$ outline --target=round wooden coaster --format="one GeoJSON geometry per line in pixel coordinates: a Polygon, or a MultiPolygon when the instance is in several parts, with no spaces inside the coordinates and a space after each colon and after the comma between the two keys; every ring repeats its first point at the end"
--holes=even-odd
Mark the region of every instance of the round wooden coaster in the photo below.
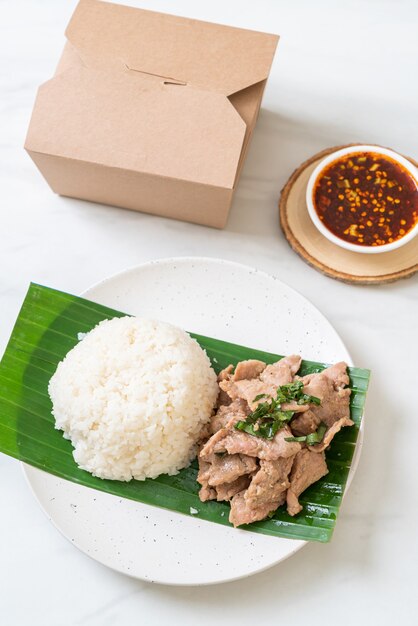
{"type": "MultiPolygon", "coordinates": [[[[279,203],[280,223],[286,238],[293,250],[310,265],[328,276],[348,283],[367,284],[379,284],[386,283],[409,277],[418,272],[418,236],[399,249],[384,253],[369,255],[346,250],[332,243],[321,234],[314,225],[309,216],[305,200],[307,183],[312,172],[320,160],[332,152],[348,146],[344,145],[327,149],[315,155],[303,163],[291,176],[282,190],[279,203]]],[[[418,166],[417,162],[409,158],[411,162],[418,166]]]]}

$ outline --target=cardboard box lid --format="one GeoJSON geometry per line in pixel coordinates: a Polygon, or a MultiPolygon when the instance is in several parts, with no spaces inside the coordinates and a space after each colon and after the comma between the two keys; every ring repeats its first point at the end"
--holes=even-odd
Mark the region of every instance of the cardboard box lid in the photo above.
{"type": "Polygon", "coordinates": [[[129,69],[184,83],[194,87],[229,95],[267,78],[279,37],[274,35],[236,28],[93,0],[81,0],[72,17],[66,31],[67,38],[76,47],[87,66],[105,68],[118,64],[125,64],[129,69]]]}
{"type": "Polygon", "coordinates": [[[67,28],[67,37],[78,54],[65,70],[40,87],[25,145],[31,151],[91,162],[101,165],[142,172],[231,189],[234,185],[247,126],[226,96],[265,79],[268,74],[277,42],[276,36],[233,28],[92,0],[81,0],[67,28]]]}

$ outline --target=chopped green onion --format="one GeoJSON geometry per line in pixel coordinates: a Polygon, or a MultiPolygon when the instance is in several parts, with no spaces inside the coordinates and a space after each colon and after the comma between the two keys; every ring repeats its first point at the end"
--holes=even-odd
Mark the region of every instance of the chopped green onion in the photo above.
{"type": "Polygon", "coordinates": [[[311,445],[322,442],[326,431],[328,427],[323,423],[321,423],[316,432],[307,435],[296,437],[289,437],[285,438],[285,442],[298,442],[302,443],[303,442],[307,444],[307,445],[311,445]]]}
{"type": "MultiPolygon", "coordinates": [[[[261,438],[272,439],[280,428],[291,420],[295,412],[293,411],[283,411],[281,408],[282,404],[293,402],[297,402],[298,406],[310,403],[320,405],[320,399],[304,393],[303,390],[304,385],[303,381],[298,381],[277,387],[277,391],[276,398],[272,398],[268,401],[259,403],[255,410],[248,415],[245,420],[238,421],[235,425],[236,429],[261,438]]],[[[254,402],[269,396],[266,394],[260,394],[254,398],[254,402]]]]}
{"type": "Polygon", "coordinates": [[[263,398],[265,398],[269,397],[268,394],[263,393],[258,395],[254,398],[253,402],[255,402],[263,398]]]}
{"type": "Polygon", "coordinates": [[[321,403],[320,399],[314,396],[311,396],[307,394],[303,394],[303,396],[297,401],[298,405],[302,405],[311,403],[316,405],[320,405],[321,403]]]}

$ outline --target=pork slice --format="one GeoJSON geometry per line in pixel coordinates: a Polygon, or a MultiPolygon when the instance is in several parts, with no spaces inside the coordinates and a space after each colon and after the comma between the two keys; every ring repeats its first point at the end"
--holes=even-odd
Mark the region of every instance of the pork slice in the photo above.
{"type": "Polygon", "coordinates": [[[256,408],[260,402],[266,401],[266,398],[262,398],[256,401],[255,398],[261,394],[272,397],[276,396],[278,387],[285,384],[292,382],[294,375],[299,368],[301,361],[299,356],[293,355],[284,358],[277,362],[266,367],[261,373],[259,378],[234,380],[224,380],[220,382],[221,389],[227,393],[231,399],[241,398],[245,399],[252,410],[256,408]]]}
{"type": "Polygon", "coordinates": [[[250,380],[244,379],[236,381],[230,380],[224,380],[219,383],[221,390],[227,394],[232,401],[240,398],[245,400],[252,409],[254,405],[253,401],[255,397],[261,393],[264,393],[265,386],[257,378],[250,380]]]}
{"type": "Polygon", "coordinates": [[[254,476],[245,494],[245,498],[249,507],[252,508],[261,507],[265,505],[269,505],[271,510],[275,510],[278,506],[277,502],[284,502],[284,494],[289,486],[289,482],[288,477],[292,467],[294,457],[282,458],[272,461],[260,461],[260,468],[254,476]]]}
{"type": "Polygon", "coordinates": [[[230,522],[236,527],[264,519],[272,510],[269,504],[253,509],[249,507],[245,499],[245,490],[238,493],[232,498],[229,519],[230,522]]]}
{"type": "Polygon", "coordinates": [[[221,457],[214,454],[208,459],[203,459],[199,456],[199,469],[197,480],[202,486],[199,492],[199,497],[202,502],[215,499],[219,501],[229,500],[237,493],[247,488],[250,483],[250,474],[257,470],[257,463],[254,458],[243,455],[226,455],[221,457]]]}
{"type": "Polygon", "coordinates": [[[219,501],[229,501],[238,493],[246,489],[250,483],[251,478],[247,475],[243,475],[234,481],[230,483],[226,483],[218,485],[215,489],[216,491],[216,499],[219,501]]]}
{"type": "Polygon", "coordinates": [[[210,425],[208,437],[209,437],[217,432],[221,429],[224,428],[227,422],[230,419],[229,416],[225,416],[221,409],[227,408],[224,404],[211,418],[210,425]]]}
{"type": "Polygon", "coordinates": [[[299,369],[301,362],[301,357],[297,355],[290,355],[271,365],[268,365],[260,375],[260,381],[277,390],[277,387],[287,384],[293,381],[294,376],[299,369]]]}
{"type": "Polygon", "coordinates": [[[290,425],[292,431],[294,435],[299,436],[303,436],[312,433],[316,431],[320,423],[320,418],[315,415],[309,407],[308,411],[301,413],[297,415],[291,420],[290,425]]]}
{"type": "MultiPolygon", "coordinates": [[[[219,384],[222,381],[226,381],[230,379],[234,368],[232,364],[230,364],[219,373],[217,379],[219,384]]],[[[219,393],[217,401],[217,406],[220,407],[224,405],[227,405],[231,403],[231,397],[219,386],[219,393]]]]}
{"type": "Polygon", "coordinates": [[[198,457],[199,467],[198,475],[197,476],[197,480],[202,486],[199,492],[199,497],[202,502],[210,500],[216,499],[217,495],[216,490],[209,485],[208,480],[210,467],[210,463],[198,457]]]}
{"type": "Polygon", "coordinates": [[[227,454],[221,456],[217,454],[213,454],[209,459],[202,460],[205,466],[204,470],[198,479],[199,483],[202,480],[208,483],[210,487],[216,487],[224,483],[231,483],[241,476],[247,474],[254,472],[257,468],[257,463],[255,459],[249,456],[238,454],[231,455],[227,454]]]}
{"type": "Polygon", "coordinates": [[[209,458],[216,452],[226,452],[226,449],[219,448],[218,444],[226,438],[230,432],[229,428],[222,427],[213,434],[208,441],[204,444],[199,453],[198,458],[205,460],[209,458]]]}
{"type": "Polygon", "coordinates": [[[349,377],[347,371],[347,364],[344,362],[338,362],[323,371],[324,375],[332,381],[334,387],[337,391],[345,387],[349,384],[349,377]]]}
{"type": "Polygon", "coordinates": [[[318,373],[310,375],[301,379],[304,383],[304,393],[318,397],[321,401],[320,405],[311,405],[311,410],[320,417],[323,422],[330,426],[336,421],[344,417],[349,417],[349,401],[351,390],[345,387],[349,382],[346,363],[340,362],[318,373]]]}
{"type": "Polygon", "coordinates": [[[263,371],[266,367],[266,363],[258,360],[251,359],[251,360],[242,361],[237,364],[234,374],[232,378],[235,381],[258,378],[263,371]]]}
{"type": "Polygon", "coordinates": [[[292,430],[297,436],[308,434],[315,431],[321,422],[324,422],[329,429],[336,422],[344,418],[349,420],[350,416],[349,402],[350,398],[351,390],[343,387],[349,382],[346,363],[340,362],[328,368],[322,372],[309,375],[300,379],[304,382],[304,393],[317,397],[322,401],[320,405],[309,405],[309,410],[304,413],[297,416],[292,420],[291,425],[292,430]]]}
{"type": "Polygon", "coordinates": [[[325,433],[323,440],[319,443],[308,447],[312,452],[319,453],[323,452],[330,444],[333,438],[342,428],[346,426],[351,426],[355,423],[349,418],[342,418],[333,424],[325,433]]]}
{"type": "Polygon", "coordinates": [[[229,425],[231,426],[238,421],[244,420],[250,411],[248,405],[244,400],[238,398],[233,401],[229,400],[230,404],[221,406],[216,413],[212,416],[210,424],[210,434],[214,434],[219,430],[229,425]]]}
{"type": "Polygon", "coordinates": [[[295,457],[290,457],[286,458],[280,458],[275,461],[261,461],[259,470],[253,477],[247,490],[240,493],[232,499],[230,517],[230,521],[236,527],[245,524],[264,519],[268,514],[274,511],[286,501],[286,492],[289,486],[289,482],[288,478],[295,457]]]}
{"type": "Polygon", "coordinates": [[[234,369],[234,366],[231,364],[227,366],[227,367],[220,371],[217,378],[218,382],[225,380],[228,380],[231,376],[234,369]]]}
{"type": "MultiPolygon", "coordinates": [[[[200,444],[201,443],[205,441],[210,437],[212,433],[211,426],[211,421],[209,423],[205,423],[202,427],[199,433],[197,440],[200,444]]],[[[213,419],[212,415],[211,420],[213,419]]]]}
{"type": "Polygon", "coordinates": [[[203,459],[198,456],[198,460],[199,466],[198,474],[196,480],[203,486],[208,485],[209,474],[211,462],[210,464],[210,461],[203,459]]]}
{"type": "Polygon", "coordinates": [[[288,476],[291,469],[294,457],[285,458],[281,458],[276,461],[261,461],[259,470],[252,478],[250,485],[246,491],[242,491],[232,498],[229,520],[235,527],[262,520],[273,511],[286,502],[286,491],[289,486],[288,476]]]}
{"type": "Polygon", "coordinates": [[[247,433],[233,429],[223,429],[223,432],[219,431],[211,438],[210,443],[216,436],[217,438],[210,447],[204,447],[201,452],[202,457],[207,457],[208,453],[219,452],[227,452],[230,454],[244,454],[253,457],[257,457],[263,460],[273,461],[281,457],[292,457],[302,448],[298,442],[289,442],[285,441],[285,437],[291,437],[292,433],[287,425],[277,432],[272,440],[257,437],[247,433]]]}
{"type": "MultiPolygon", "coordinates": [[[[252,523],[253,521],[257,521],[257,512],[249,509],[245,500],[245,489],[235,495],[234,496],[231,501],[231,505],[229,517],[229,522],[233,524],[234,527],[240,526],[240,525],[252,523]]],[[[269,511],[265,514],[268,515],[269,511]]]]}
{"type": "Polygon", "coordinates": [[[206,485],[203,485],[199,491],[199,499],[203,502],[205,502],[211,500],[217,499],[217,492],[215,488],[212,488],[206,485]]]}
{"type": "Polygon", "coordinates": [[[286,498],[287,502],[287,508],[289,515],[293,516],[300,512],[303,508],[300,504],[298,499],[301,493],[307,489],[311,485],[328,473],[324,452],[316,454],[307,448],[304,448],[296,454],[290,474],[290,485],[288,489],[286,498]]]}

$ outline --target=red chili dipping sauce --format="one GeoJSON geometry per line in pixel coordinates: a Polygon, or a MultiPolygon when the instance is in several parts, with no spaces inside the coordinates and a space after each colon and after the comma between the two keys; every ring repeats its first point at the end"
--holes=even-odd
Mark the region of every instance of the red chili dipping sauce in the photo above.
{"type": "Polygon", "coordinates": [[[357,152],[340,157],[326,167],[317,179],[313,191],[313,203],[320,220],[334,235],[348,242],[362,246],[380,246],[399,240],[409,232],[418,222],[418,188],[416,180],[402,165],[387,156],[372,152],[357,152]]]}

